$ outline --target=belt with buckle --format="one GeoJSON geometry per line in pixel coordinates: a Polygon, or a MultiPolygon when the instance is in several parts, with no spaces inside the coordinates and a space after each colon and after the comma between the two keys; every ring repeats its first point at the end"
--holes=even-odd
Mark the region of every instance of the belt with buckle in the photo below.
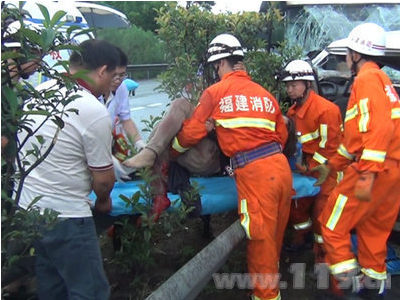
{"type": "Polygon", "coordinates": [[[258,159],[273,155],[278,153],[282,153],[282,148],[280,144],[276,142],[270,142],[272,143],[264,144],[254,149],[242,152],[239,152],[233,156],[230,160],[232,169],[239,168],[243,167],[249,163],[254,161],[258,159]]]}

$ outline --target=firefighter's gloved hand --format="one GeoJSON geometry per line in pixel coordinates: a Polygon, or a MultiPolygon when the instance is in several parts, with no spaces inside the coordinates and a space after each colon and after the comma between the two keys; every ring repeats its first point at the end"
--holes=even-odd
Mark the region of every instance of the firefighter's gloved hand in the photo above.
{"type": "Polygon", "coordinates": [[[327,179],[330,173],[331,169],[328,165],[324,164],[321,164],[317,166],[310,170],[310,172],[318,172],[319,174],[318,180],[314,183],[314,186],[319,186],[323,184],[327,179]]]}
{"type": "Polygon", "coordinates": [[[371,200],[371,196],[373,184],[376,176],[376,173],[367,171],[361,173],[355,185],[354,192],[355,193],[355,197],[361,201],[369,201],[371,200]]]}
{"type": "Polygon", "coordinates": [[[116,179],[119,182],[125,182],[122,180],[129,180],[131,179],[129,175],[133,170],[123,166],[119,160],[114,156],[112,156],[113,162],[114,171],[116,179]]]}
{"type": "Polygon", "coordinates": [[[135,142],[134,146],[138,153],[139,152],[141,152],[139,151],[146,147],[146,142],[143,141],[143,140],[139,140],[135,142]]]}

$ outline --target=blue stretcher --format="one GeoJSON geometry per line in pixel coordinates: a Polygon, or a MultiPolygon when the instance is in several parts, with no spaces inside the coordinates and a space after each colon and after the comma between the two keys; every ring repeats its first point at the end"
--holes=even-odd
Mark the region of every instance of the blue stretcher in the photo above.
{"type": "MultiPolygon", "coordinates": [[[[233,178],[226,176],[221,177],[195,177],[191,178],[191,181],[196,181],[201,189],[200,189],[202,209],[201,215],[221,213],[237,209],[237,192],[235,183],[233,178]]],[[[120,194],[130,197],[139,190],[138,185],[143,183],[143,181],[130,181],[123,183],[116,182],[111,194],[112,202],[112,210],[110,214],[112,216],[116,216],[135,213],[130,207],[126,208],[126,204],[119,196],[120,194]]],[[[320,187],[314,187],[313,184],[315,183],[316,179],[312,177],[303,176],[293,172],[293,187],[297,194],[292,199],[315,195],[320,191],[320,187]]],[[[173,204],[171,208],[172,209],[180,206],[180,199],[179,195],[168,193],[169,198],[173,204]]],[[[96,199],[95,194],[92,192],[89,197],[93,202],[96,199]]],[[[145,199],[140,199],[143,201],[144,204],[145,199]]]]}
{"type": "MultiPolygon", "coordinates": [[[[192,177],[191,182],[196,181],[201,189],[200,189],[202,209],[201,215],[222,213],[233,210],[237,210],[237,192],[234,180],[230,177],[192,177]]],[[[131,207],[126,207],[126,203],[119,197],[121,194],[127,197],[131,196],[139,190],[138,185],[144,182],[138,180],[121,183],[115,183],[114,188],[111,194],[112,202],[112,210],[110,215],[114,217],[122,215],[126,215],[136,213],[131,207]]],[[[293,187],[297,194],[291,198],[294,200],[303,197],[316,195],[320,191],[319,187],[312,186],[316,182],[316,178],[304,176],[296,173],[292,173],[293,177],[293,187]]],[[[396,254],[393,248],[388,243],[388,251],[386,263],[388,273],[395,274],[400,274],[400,259],[396,254]]],[[[178,208],[180,205],[180,196],[168,192],[168,196],[172,203],[170,209],[178,208]]],[[[357,243],[356,236],[352,235],[353,252],[357,253],[357,243]]],[[[92,192],[89,197],[93,202],[96,199],[95,194],[92,192]]],[[[143,198],[140,201],[145,201],[143,198]]]]}

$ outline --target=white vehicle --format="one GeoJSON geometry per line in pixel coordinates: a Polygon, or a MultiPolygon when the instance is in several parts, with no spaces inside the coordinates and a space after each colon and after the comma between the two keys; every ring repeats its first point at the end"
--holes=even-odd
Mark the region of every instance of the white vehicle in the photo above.
{"type": "MultiPolygon", "coordinates": [[[[56,12],[61,10],[66,12],[66,15],[60,20],[65,22],[65,25],[60,30],[65,31],[71,26],[78,26],[83,29],[94,28],[110,28],[129,27],[129,22],[127,18],[123,13],[108,7],[92,3],[73,1],[64,1],[60,2],[56,1],[26,1],[23,5],[22,9],[29,13],[30,17],[25,20],[38,24],[39,28],[43,21],[43,15],[37,4],[43,4],[47,9],[51,18],[56,12]]],[[[69,50],[61,50],[45,56],[43,59],[50,67],[54,66],[59,60],[68,60],[70,55],[69,50]]],[[[37,72],[29,78],[29,82],[35,86],[46,80],[46,79],[41,73],[37,72]]],[[[89,33],[91,34],[77,36],[72,42],[78,44],[87,39],[94,38],[94,33],[89,33]]],[[[6,4],[11,4],[18,8],[20,4],[20,1],[6,1],[6,4]]],[[[60,71],[65,71],[60,67],[60,71]]]]}
{"type": "MultiPolygon", "coordinates": [[[[312,64],[317,71],[319,90],[321,95],[337,104],[340,108],[343,116],[347,106],[347,103],[350,92],[349,88],[352,82],[351,73],[347,66],[345,59],[347,48],[345,42],[346,39],[341,39],[331,43],[314,58],[312,60],[312,64]]],[[[398,93],[400,94],[400,30],[396,31],[391,31],[387,32],[385,55],[379,58],[380,62],[384,65],[383,69],[390,77],[398,93]]]]}

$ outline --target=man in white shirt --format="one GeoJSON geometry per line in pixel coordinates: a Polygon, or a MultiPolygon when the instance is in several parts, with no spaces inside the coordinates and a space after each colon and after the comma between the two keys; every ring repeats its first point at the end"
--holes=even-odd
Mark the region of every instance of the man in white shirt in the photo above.
{"type": "MultiPolygon", "coordinates": [[[[37,287],[39,299],[90,299],[95,300],[108,299],[110,294],[108,281],[103,268],[99,244],[92,216],[91,202],[88,196],[93,189],[97,197],[94,209],[100,212],[109,212],[112,207],[110,194],[115,181],[111,151],[112,135],[112,126],[107,109],[98,101],[98,97],[108,91],[120,60],[117,48],[106,41],[94,40],[87,40],[80,45],[80,52],[74,51],[70,58],[70,73],[73,74],[81,70],[88,70],[87,76],[92,80],[88,82],[78,79],[79,88],[75,93],[78,97],[67,105],[65,109],[77,109],[78,113],[70,112],[59,116],[64,121],[64,126],[59,132],[54,147],[44,161],[37,166],[25,179],[19,204],[24,209],[28,208],[32,200],[39,196],[42,196],[35,204],[40,210],[51,209],[58,212],[59,222],[52,228],[42,232],[42,238],[35,243],[37,287]]],[[[41,135],[44,139],[43,152],[49,147],[58,127],[50,119],[42,125],[43,117],[33,115],[32,130],[38,130],[34,136],[41,135]]],[[[42,84],[38,89],[56,88],[60,93],[66,94],[66,87],[60,86],[54,81],[49,81],[42,84]]],[[[33,148],[36,138],[32,135],[24,145],[20,156],[33,148]]],[[[23,131],[17,135],[21,142],[26,136],[27,132],[23,131]]]]}

